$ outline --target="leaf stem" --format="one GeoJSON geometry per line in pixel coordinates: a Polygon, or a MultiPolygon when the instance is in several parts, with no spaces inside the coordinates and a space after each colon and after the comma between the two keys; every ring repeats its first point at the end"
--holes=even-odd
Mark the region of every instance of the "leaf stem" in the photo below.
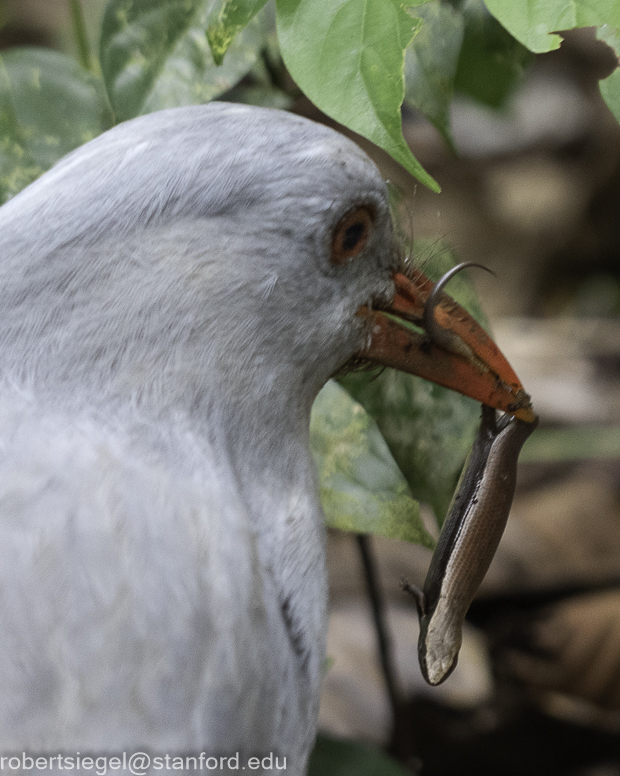
{"type": "Polygon", "coordinates": [[[73,29],[78,49],[80,62],[83,67],[88,70],[92,70],[92,64],[90,47],[84,19],[84,16],[81,4],[81,0],[69,0],[73,29]]]}

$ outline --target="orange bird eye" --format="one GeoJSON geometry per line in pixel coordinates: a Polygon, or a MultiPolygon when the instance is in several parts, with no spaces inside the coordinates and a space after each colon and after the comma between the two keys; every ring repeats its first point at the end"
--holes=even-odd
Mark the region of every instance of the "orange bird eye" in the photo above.
{"type": "Polygon", "coordinates": [[[336,264],[342,264],[355,257],[362,251],[368,242],[375,219],[374,209],[368,206],[357,206],[346,213],[335,227],[332,238],[331,251],[331,263],[336,264]]]}

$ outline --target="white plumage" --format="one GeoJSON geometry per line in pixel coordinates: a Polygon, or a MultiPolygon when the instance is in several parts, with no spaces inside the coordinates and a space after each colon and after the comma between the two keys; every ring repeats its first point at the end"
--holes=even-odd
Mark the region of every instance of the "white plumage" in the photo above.
{"type": "Polygon", "coordinates": [[[246,757],[273,752],[286,757],[288,776],[302,776],[315,734],[326,627],[326,586],[323,521],[308,444],[309,412],[320,386],[368,341],[368,326],[357,309],[393,297],[396,264],[386,190],[377,169],[354,144],[329,129],[288,114],[222,103],[161,112],[123,124],[77,150],[0,210],[0,752],[191,752],[246,757]],[[372,207],[375,225],[361,256],[338,265],[329,262],[333,231],[344,214],[357,204],[372,207]]]}

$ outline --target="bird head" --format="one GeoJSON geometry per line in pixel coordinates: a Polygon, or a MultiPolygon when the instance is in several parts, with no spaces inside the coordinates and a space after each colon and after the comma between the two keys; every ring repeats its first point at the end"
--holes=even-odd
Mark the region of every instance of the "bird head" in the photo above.
{"type": "Polygon", "coordinates": [[[424,330],[424,310],[433,285],[420,271],[407,266],[393,232],[387,188],[372,160],[351,141],[331,129],[288,113],[223,102],[155,113],[122,124],[75,151],[0,210],[0,232],[2,307],[7,323],[1,343],[3,362],[45,384],[91,384],[92,393],[109,391],[140,396],[173,396],[195,405],[215,387],[242,404],[250,397],[298,394],[309,404],[328,378],[346,366],[362,361],[396,368],[422,376],[526,420],[533,416],[528,398],[510,366],[480,326],[445,294],[434,304],[435,331],[442,329],[441,341],[424,330]]]}

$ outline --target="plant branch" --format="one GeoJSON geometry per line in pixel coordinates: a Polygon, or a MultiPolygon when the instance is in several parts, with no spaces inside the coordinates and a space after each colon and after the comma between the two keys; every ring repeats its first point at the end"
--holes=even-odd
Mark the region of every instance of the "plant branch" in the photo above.
{"type": "Polygon", "coordinates": [[[78,49],[80,65],[88,70],[92,70],[92,64],[90,47],[84,19],[83,10],[81,4],[81,0],[69,0],[73,29],[78,49]]]}
{"type": "Polygon", "coordinates": [[[397,683],[392,651],[392,647],[388,629],[385,606],[380,592],[375,563],[371,548],[370,539],[367,535],[357,534],[356,539],[362,563],[367,592],[371,608],[375,629],[380,662],[385,683],[389,698],[395,725],[397,720],[402,701],[397,683]]]}

